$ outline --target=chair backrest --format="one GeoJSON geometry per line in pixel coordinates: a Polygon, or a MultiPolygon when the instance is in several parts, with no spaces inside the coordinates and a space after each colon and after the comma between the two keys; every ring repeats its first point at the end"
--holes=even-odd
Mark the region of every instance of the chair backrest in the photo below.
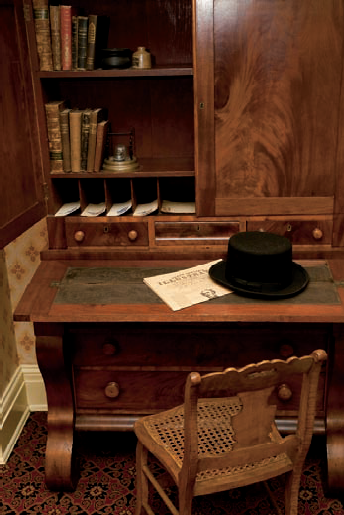
{"type": "Polygon", "coordinates": [[[322,362],[328,358],[324,350],[316,350],[310,355],[299,357],[292,356],[286,360],[277,359],[248,365],[240,369],[228,368],[223,371],[200,376],[197,372],[189,373],[185,390],[184,467],[188,467],[188,475],[194,475],[202,470],[242,465],[285,453],[293,461],[301,450],[309,446],[312,437],[319,375],[322,362]],[[224,398],[231,398],[233,409],[228,421],[234,432],[234,443],[226,449],[222,449],[218,456],[214,453],[199,453],[197,406],[200,398],[203,398],[203,410],[208,408],[205,398],[211,398],[217,402],[224,398]],[[295,434],[281,439],[274,424],[276,412],[276,390],[283,384],[293,380],[297,375],[301,384],[301,391],[299,399],[297,428],[295,434]],[[274,430],[278,437],[272,438],[274,430]]]}

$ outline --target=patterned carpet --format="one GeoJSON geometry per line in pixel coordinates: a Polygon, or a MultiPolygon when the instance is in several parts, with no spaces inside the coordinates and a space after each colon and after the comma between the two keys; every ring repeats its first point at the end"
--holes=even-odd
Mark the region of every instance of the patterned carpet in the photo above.
{"type": "MultiPolygon", "coordinates": [[[[133,515],[135,508],[135,448],[136,442],[134,433],[79,434],[77,440],[77,452],[80,458],[81,476],[75,492],[52,492],[47,489],[44,482],[44,457],[47,433],[46,426],[46,413],[36,412],[31,415],[7,463],[4,467],[4,479],[0,486],[1,499],[0,514],[36,514],[59,515],[100,514],[133,515]]],[[[260,483],[250,487],[233,490],[229,492],[194,499],[193,510],[194,515],[274,515],[274,510],[265,489],[260,483]]],[[[326,497],[322,487],[323,459],[319,454],[319,449],[324,449],[324,442],[318,440],[314,443],[305,465],[300,492],[299,513],[307,515],[344,515],[344,504],[339,500],[326,497]]],[[[283,507],[283,477],[268,482],[278,503],[283,507]]],[[[158,497],[154,497],[153,507],[156,514],[164,515],[169,513],[158,497]]],[[[175,497],[175,490],[173,486],[169,489],[172,498],[175,497]]],[[[163,475],[163,471],[156,465],[156,473],[163,475]]]]}

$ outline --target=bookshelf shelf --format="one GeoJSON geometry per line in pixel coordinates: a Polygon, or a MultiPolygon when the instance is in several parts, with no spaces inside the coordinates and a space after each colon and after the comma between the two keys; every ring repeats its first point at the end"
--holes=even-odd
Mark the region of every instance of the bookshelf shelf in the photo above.
{"type": "Polygon", "coordinates": [[[175,66],[156,66],[150,69],[145,70],[141,70],[129,68],[124,70],[118,69],[104,70],[100,69],[92,71],[40,71],[36,73],[39,79],[48,79],[75,78],[79,79],[109,78],[109,79],[118,78],[162,77],[169,76],[193,76],[193,69],[191,65],[177,65],[175,66]]]}
{"type": "Polygon", "coordinates": [[[193,158],[172,158],[168,159],[158,158],[139,158],[140,169],[138,171],[116,172],[103,171],[91,173],[87,172],[73,173],[51,173],[50,175],[52,179],[61,178],[65,179],[70,177],[73,178],[87,179],[98,178],[110,178],[114,179],[119,178],[133,178],[156,177],[194,177],[195,175],[193,158]]]}

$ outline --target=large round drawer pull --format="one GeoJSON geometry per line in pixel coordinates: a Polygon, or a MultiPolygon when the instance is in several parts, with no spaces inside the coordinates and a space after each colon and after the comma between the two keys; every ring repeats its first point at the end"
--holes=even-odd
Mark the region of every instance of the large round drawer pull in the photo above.
{"type": "Polygon", "coordinates": [[[137,239],[138,235],[137,231],[133,230],[129,231],[128,235],[128,239],[131,241],[135,241],[137,239]]]}
{"type": "Polygon", "coordinates": [[[81,231],[76,231],[74,235],[74,238],[76,242],[81,242],[83,241],[85,237],[85,233],[84,232],[80,230],[81,231]]]}
{"type": "Polygon", "coordinates": [[[278,398],[282,401],[287,401],[291,399],[292,395],[292,391],[288,385],[287,384],[283,384],[278,387],[278,393],[277,391],[278,398]]]}
{"type": "Polygon", "coordinates": [[[323,233],[321,229],[317,228],[315,228],[314,230],[313,228],[312,234],[314,239],[319,240],[323,237],[323,233]]]}
{"type": "Polygon", "coordinates": [[[105,392],[106,397],[111,398],[115,398],[119,395],[120,391],[118,383],[114,382],[109,382],[105,388],[104,394],[105,392]]]}

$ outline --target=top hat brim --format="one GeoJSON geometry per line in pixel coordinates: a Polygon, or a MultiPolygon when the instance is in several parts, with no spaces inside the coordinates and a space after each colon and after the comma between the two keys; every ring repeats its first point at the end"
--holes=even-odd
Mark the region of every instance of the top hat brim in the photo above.
{"type": "Polygon", "coordinates": [[[251,289],[235,282],[235,280],[227,279],[225,274],[226,270],[226,261],[224,260],[210,266],[209,273],[210,277],[215,281],[241,295],[248,297],[264,299],[281,299],[294,296],[302,292],[306,287],[309,281],[309,277],[307,271],[302,266],[292,262],[292,280],[290,284],[278,290],[269,290],[269,288],[262,285],[261,290],[251,289]]]}

